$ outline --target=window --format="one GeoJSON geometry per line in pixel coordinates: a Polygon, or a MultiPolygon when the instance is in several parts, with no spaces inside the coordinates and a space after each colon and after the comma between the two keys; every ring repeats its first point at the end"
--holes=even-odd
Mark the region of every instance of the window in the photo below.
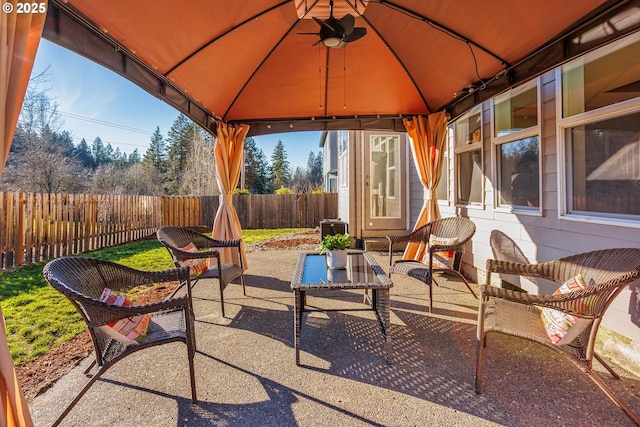
{"type": "Polygon", "coordinates": [[[497,148],[498,154],[497,158],[499,167],[499,179],[498,206],[516,206],[539,207],[539,165],[538,136],[531,137],[501,144],[497,148]]]}
{"type": "Polygon", "coordinates": [[[340,186],[344,187],[348,186],[348,155],[349,135],[349,131],[338,131],[338,181],[340,186]]]}
{"type": "Polygon", "coordinates": [[[537,86],[534,81],[525,85],[524,87],[514,89],[495,98],[493,103],[494,121],[494,137],[497,138],[508,136],[525,129],[538,125],[538,117],[537,86]]]}
{"type": "Polygon", "coordinates": [[[559,170],[564,198],[561,208],[561,215],[577,218],[586,218],[608,222],[621,222],[637,224],[640,217],[640,35],[636,34],[597,50],[562,66],[558,72],[560,80],[559,93],[563,117],[559,120],[560,134],[563,140],[561,170],[559,170]]]}
{"type": "Polygon", "coordinates": [[[328,180],[329,181],[328,192],[332,193],[336,193],[337,191],[337,179],[335,176],[330,174],[328,180]]]}
{"type": "Polygon", "coordinates": [[[587,213],[599,216],[605,214],[632,218],[640,216],[640,112],[584,125],[566,128],[565,135],[567,143],[567,170],[568,180],[567,203],[568,213],[587,213]]]}
{"type": "Polygon", "coordinates": [[[537,79],[522,86],[511,90],[494,98],[492,103],[493,111],[493,143],[496,148],[496,199],[497,207],[513,210],[528,210],[539,211],[540,205],[540,171],[538,91],[537,79]]]}
{"type": "Polygon", "coordinates": [[[483,201],[483,179],[482,156],[482,133],[481,110],[480,106],[476,106],[454,123],[453,128],[454,135],[455,157],[456,162],[455,167],[457,184],[456,203],[467,205],[482,205],[483,201]]]}
{"type": "Polygon", "coordinates": [[[640,42],[636,36],[618,42],[613,48],[606,47],[571,62],[562,67],[562,110],[564,118],[591,111],[607,106],[620,103],[640,96],[640,42]]]}

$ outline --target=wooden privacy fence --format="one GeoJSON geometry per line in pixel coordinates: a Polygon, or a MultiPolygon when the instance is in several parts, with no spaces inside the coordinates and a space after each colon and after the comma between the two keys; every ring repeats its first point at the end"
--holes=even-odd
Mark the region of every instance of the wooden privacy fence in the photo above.
{"type": "MultiPolygon", "coordinates": [[[[129,242],[152,235],[161,225],[194,226],[212,226],[219,204],[218,196],[187,197],[20,193],[0,192],[0,268],[5,269],[73,254],[96,250],[129,242]]],[[[243,228],[272,228],[315,227],[323,219],[337,217],[337,194],[254,195],[237,195],[232,198],[243,228]]]]}
{"type": "Polygon", "coordinates": [[[93,195],[77,194],[45,194],[0,192],[0,249],[2,257],[0,264],[0,268],[8,268],[77,253],[85,252],[125,243],[150,235],[161,225],[161,199],[153,196],[93,195]]]}
{"type": "MultiPolygon", "coordinates": [[[[272,194],[260,195],[233,195],[233,203],[243,229],[305,228],[318,226],[322,219],[337,218],[338,206],[337,192],[323,194],[298,194],[280,195],[272,194]]],[[[197,226],[201,225],[212,226],[220,203],[218,196],[175,196],[171,197],[163,197],[163,224],[167,225],[188,226],[197,226]]]]}

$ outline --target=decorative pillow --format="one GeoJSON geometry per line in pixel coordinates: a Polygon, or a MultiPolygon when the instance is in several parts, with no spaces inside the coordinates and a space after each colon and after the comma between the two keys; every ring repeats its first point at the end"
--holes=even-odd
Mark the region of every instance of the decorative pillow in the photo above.
{"type": "MultiPolygon", "coordinates": [[[[433,253],[432,268],[448,269],[452,268],[455,256],[455,251],[438,251],[433,253]]],[[[429,238],[429,246],[438,245],[452,245],[458,243],[458,238],[447,238],[431,235],[429,238]]],[[[429,252],[427,249],[423,259],[423,263],[428,264],[429,262],[429,252]]]]}
{"type": "MultiPolygon", "coordinates": [[[[148,314],[143,314],[119,320],[107,325],[100,326],[100,329],[112,338],[126,345],[141,343],[145,339],[151,316],[148,314]]],[[[108,304],[127,307],[135,305],[130,299],[125,296],[114,293],[110,288],[104,288],[100,301],[108,304]]]]}
{"type": "MultiPolygon", "coordinates": [[[[188,259],[181,261],[182,265],[190,268],[190,274],[195,277],[199,276],[208,270],[208,259],[204,258],[198,259],[188,259]]],[[[191,242],[186,246],[178,249],[184,252],[190,252],[194,253],[199,251],[195,244],[191,242]]]]}
{"type": "MultiPolygon", "coordinates": [[[[553,343],[559,345],[566,345],[570,343],[591,324],[592,320],[588,319],[577,318],[573,315],[549,308],[543,308],[541,312],[542,320],[548,336],[553,343]]],[[[571,292],[577,290],[586,289],[587,287],[581,275],[578,275],[573,278],[565,282],[553,295],[557,295],[571,292]]]]}

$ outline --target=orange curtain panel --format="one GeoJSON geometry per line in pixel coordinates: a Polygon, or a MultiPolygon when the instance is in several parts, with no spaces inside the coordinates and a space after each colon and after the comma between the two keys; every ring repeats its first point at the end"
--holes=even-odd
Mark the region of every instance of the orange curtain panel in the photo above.
{"type": "MultiPolygon", "coordinates": [[[[0,146],[0,179],[1,179],[8,156],[16,125],[30,77],[37,50],[41,37],[46,14],[16,14],[17,1],[3,2],[3,11],[0,16],[0,136],[2,140],[0,146]],[[14,10],[9,13],[9,8],[14,10]]],[[[8,349],[4,317],[0,308],[0,397],[3,414],[0,420],[0,427],[33,426],[28,407],[18,382],[14,366],[8,349]]]]}
{"type": "MultiPolygon", "coordinates": [[[[242,166],[244,149],[244,139],[249,130],[249,126],[244,124],[232,125],[218,121],[215,146],[216,176],[220,191],[220,204],[214,222],[212,236],[215,239],[225,240],[242,238],[242,231],[236,211],[232,203],[232,197],[240,176],[242,166]]],[[[240,264],[237,253],[228,248],[221,251],[222,262],[240,264]]],[[[244,245],[241,245],[241,255],[244,268],[248,267],[244,245]]]]}
{"type": "MultiPolygon", "coordinates": [[[[410,119],[404,119],[403,122],[410,137],[410,144],[414,161],[421,181],[426,191],[426,197],[422,209],[414,226],[414,230],[440,217],[440,213],[437,200],[436,190],[441,178],[447,131],[447,117],[445,112],[431,113],[428,117],[416,116],[410,119]]],[[[407,247],[403,256],[404,259],[422,260],[426,249],[425,245],[410,242],[407,247]]]]}

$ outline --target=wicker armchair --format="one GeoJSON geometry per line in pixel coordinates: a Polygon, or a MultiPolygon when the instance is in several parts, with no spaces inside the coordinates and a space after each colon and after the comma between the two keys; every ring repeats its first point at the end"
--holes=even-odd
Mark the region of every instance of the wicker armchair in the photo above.
{"type": "Polygon", "coordinates": [[[240,252],[241,240],[215,240],[195,231],[184,227],[166,226],[160,228],[157,232],[157,238],[168,250],[176,267],[185,266],[191,260],[216,258],[216,266],[210,267],[202,275],[192,276],[192,287],[201,279],[218,279],[220,291],[220,299],[222,316],[225,317],[223,292],[227,285],[239,277],[243,288],[243,293],[246,297],[244,269],[240,252]],[[219,248],[235,248],[238,252],[240,264],[222,264],[219,248]],[[187,252],[182,249],[191,244],[195,245],[197,252],[187,252]]]}
{"type": "Polygon", "coordinates": [[[474,223],[469,219],[461,217],[448,217],[435,220],[409,234],[401,236],[387,236],[389,243],[389,276],[394,273],[406,275],[420,280],[429,287],[429,309],[433,312],[432,283],[437,283],[433,277],[433,272],[451,273],[462,279],[470,292],[477,298],[465,277],[461,273],[461,258],[467,243],[475,233],[476,228],[474,223]],[[395,244],[402,242],[412,242],[428,246],[428,262],[420,260],[404,259],[393,261],[393,248],[395,244]],[[433,268],[433,254],[440,251],[455,251],[455,256],[452,268],[448,269],[442,268],[433,268]],[[448,239],[455,238],[457,243],[449,245],[429,245],[429,240],[431,236],[448,239]]]}
{"type": "Polygon", "coordinates": [[[495,259],[502,261],[508,261],[526,264],[530,263],[528,259],[523,252],[511,238],[504,233],[498,230],[493,230],[490,234],[490,245],[495,259]]]}
{"type": "Polygon", "coordinates": [[[48,262],[43,271],[44,276],[50,285],[67,297],[86,323],[93,342],[95,353],[95,361],[85,370],[86,375],[97,363],[98,369],[85,386],[53,424],[58,425],[82,397],[95,381],[119,360],[132,353],[149,347],[179,341],[184,342],[187,346],[192,402],[197,403],[194,364],[194,358],[196,349],[193,320],[192,300],[190,290],[183,296],[149,304],[123,307],[100,301],[104,289],[108,288],[119,294],[140,285],[167,282],[186,283],[189,290],[189,274],[187,268],[157,272],[143,272],[110,262],[93,258],[73,257],[65,257],[48,262]],[[151,319],[143,342],[124,344],[105,331],[109,324],[143,314],[149,314],[151,319]]]}
{"type": "Polygon", "coordinates": [[[634,248],[601,250],[580,254],[557,260],[538,264],[524,264],[507,261],[487,260],[487,284],[480,287],[480,303],[478,315],[476,381],[476,392],[481,393],[483,355],[486,345],[488,332],[497,332],[523,338],[546,346],[560,353],[591,378],[599,388],[639,426],[640,420],[591,369],[594,356],[616,379],[620,378],[614,371],[594,350],[595,341],[599,326],[607,308],[626,285],[640,277],[640,249],[634,248]],[[580,274],[589,287],[585,289],[556,295],[532,295],[490,286],[491,273],[499,273],[546,279],[561,284],[580,274]],[[540,308],[545,307],[570,314],[579,319],[591,319],[586,329],[567,345],[554,344],[547,334],[542,320],[540,308]]]}

